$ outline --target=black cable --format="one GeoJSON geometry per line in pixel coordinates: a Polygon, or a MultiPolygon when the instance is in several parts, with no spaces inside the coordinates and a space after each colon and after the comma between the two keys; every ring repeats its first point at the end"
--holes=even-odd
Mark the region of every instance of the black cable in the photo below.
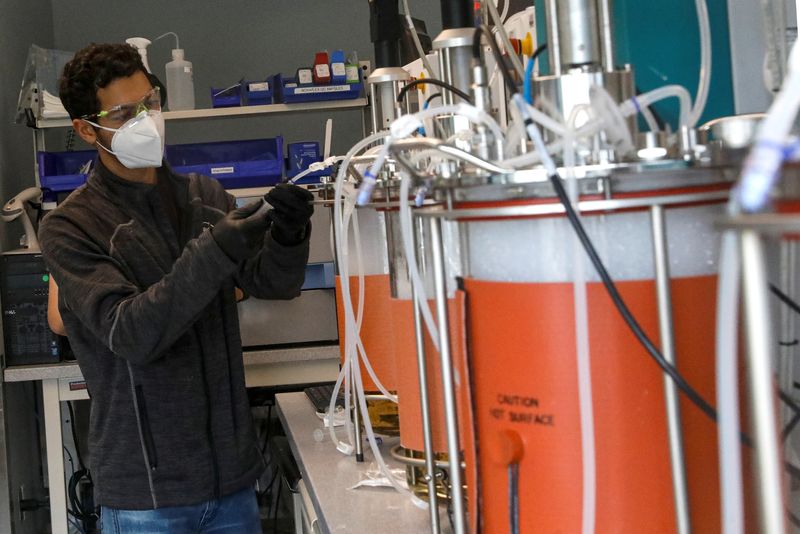
{"type": "Polygon", "coordinates": [[[618,311],[632,332],[659,366],[691,401],[712,420],[717,421],[717,412],[693,387],[689,385],[676,368],[666,360],[641,327],[623,300],[573,208],[571,203],[558,175],[551,175],[550,180],[560,201],[564,206],[568,219],[600,277],[609,295],[618,311]]]}
{"type": "Polygon", "coordinates": [[[533,61],[537,60],[538,56],[542,54],[547,48],[548,46],[547,42],[544,42],[536,48],[536,49],[529,60],[533,61]]]}
{"type": "Polygon", "coordinates": [[[63,450],[67,453],[69,464],[70,462],[72,475],[74,475],[76,471],[72,455],[66,446],[62,446],[63,450]]]}
{"type": "Polygon", "coordinates": [[[71,431],[76,451],[76,455],[78,462],[78,464],[81,469],[85,469],[85,465],[82,458],[81,452],[76,430],[75,421],[74,411],[72,401],[67,401],[68,411],[69,409],[71,431]]]}
{"type": "Polygon", "coordinates": [[[788,513],[790,521],[795,527],[796,527],[800,528],[800,518],[799,518],[792,513],[790,512],[788,513]]]}
{"type": "Polygon", "coordinates": [[[781,438],[784,443],[791,434],[800,421],[800,414],[796,413],[790,421],[784,428],[782,432],[781,438]]]}
{"type": "Polygon", "coordinates": [[[413,88],[419,85],[428,84],[444,88],[449,91],[458,96],[470,104],[473,104],[471,97],[466,93],[446,82],[437,79],[429,78],[424,78],[411,81],[402,88],[398,94],[397,98],[397,102],[402,102],[408,92],[413,88]]]}
{"type": "Polygon", "coordinates": [[[800,414],[800,405],[790,396],[782,390],[778,389],[779,399],[785,404],[796,414],[800,414]]]}
{"type": "Polygon", "coordinates": [[[430,104],[434,99],[438,97],[441,98],[443,94],[439,93],[435,93],[426,98],[425,103],[426,105],[430,105],[430,104]]]}
{"type": "Polygon", "coordinates": [[[776,285],[770,283],[769,286],[770,291],[782,302],[795,312],[800,314],[800,305],[791,298],[785,293],[779,289],[776,285]]]}

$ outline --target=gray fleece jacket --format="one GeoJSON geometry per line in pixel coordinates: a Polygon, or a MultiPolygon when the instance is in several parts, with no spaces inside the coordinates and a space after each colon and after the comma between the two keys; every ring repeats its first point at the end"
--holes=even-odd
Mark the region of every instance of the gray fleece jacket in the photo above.
{"type": "Polygon", "coordinates": [[[208,228],[234,207],[234,199],[214,180],[198,175],[178,176],[165,166],[158,171],[159,180],[168,180],[177,206],[177,232],[157,186],[129,182],[117,177],[100,164],[84,185],[43,220],[39,235],[45,260],[59,286],[59,310],[92,399],[89,434],[90,468],[94,479],[96,504],[120,509],[146,509],[195,504],[230,494],[253,484],[263,468],[247,399],[234,286],[258,298],[289,299],[299,296],[308,256],[308,240],[296,247],[284,247],[267,236],[262,251],[252,259],[237,265],[218,247],[208,228]]]}

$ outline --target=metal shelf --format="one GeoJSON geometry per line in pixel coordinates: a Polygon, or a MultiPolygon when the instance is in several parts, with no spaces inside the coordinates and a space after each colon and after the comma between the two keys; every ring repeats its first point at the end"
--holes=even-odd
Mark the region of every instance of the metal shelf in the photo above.
{"type": "MultiPolygon", "coordinates": [[[[350,100],[326,101],[292,104],[274,104],[255,106],[247,106],[223,108],[200,109],[181,111],[166,111],[162,114],[165,120],[193,120],[215,118],[225,118],[282,113],[289,113],[364,108],[367,104],[367,98],[359,98],[350,100]]],[[[69,118],[61,119],[37,119],[37,128],[43,129],[68,127],[72,124],[69,118]]]]}

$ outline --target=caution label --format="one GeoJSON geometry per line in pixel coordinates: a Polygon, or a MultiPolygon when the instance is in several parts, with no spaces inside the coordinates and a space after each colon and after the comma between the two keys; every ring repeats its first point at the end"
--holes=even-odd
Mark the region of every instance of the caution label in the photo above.
{"type": "Polygon", "coordinates": [[[555,416],[551,413],[543,413],[540,409],[539,399],[535,397],[509,394],[498,394],[495,400],[496,404],[489,411],[491,417],[499,421],[504,421],[515,424],[538,425],[551,427],[555,427],[555,416]]]}

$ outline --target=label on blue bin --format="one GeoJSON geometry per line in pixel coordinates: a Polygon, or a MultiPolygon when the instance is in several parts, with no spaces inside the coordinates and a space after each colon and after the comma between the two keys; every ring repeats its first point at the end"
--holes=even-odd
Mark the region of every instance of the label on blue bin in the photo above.
{"type": "Polygon", "coordinates": [[[269,89],[269,83],[267,82],[261,82],[257,83],[251,83],[248,85],[248,89],[250,92],[261,91],[268,91],[269,89]]]}
{"type": "Polygon", "coordinates": [[[294,92],[295,95],[302,94],[326,93],[339,92],[347,92],[351,89],[349,85],[331,85],[325,86],[302,87],[295,89],[294,92]]]}
{"type": "Polygon", "coordinates": [[[233,166],[228,166],[224,167],[212,167],[211,170],[211,174],[213,175],[224,174],[230,174],[234,172],[235,168],[233,166]]]}

